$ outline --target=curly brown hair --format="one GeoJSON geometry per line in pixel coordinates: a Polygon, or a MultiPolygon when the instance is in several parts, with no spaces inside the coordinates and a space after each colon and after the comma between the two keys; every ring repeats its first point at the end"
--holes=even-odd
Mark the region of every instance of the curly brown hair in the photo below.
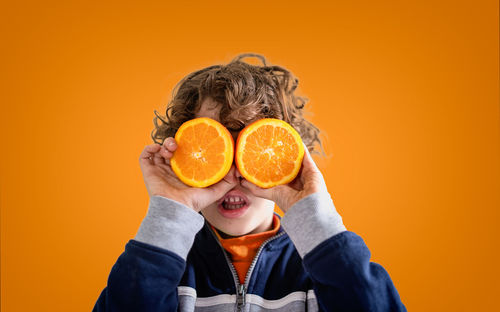
{"type": "Polygon", "coordinates": [[[193,72],[181,80],[174,88],[171,99],[167,106],[166,113],[163,117],[155,110],[155,116],[153,120],[155,128],[150,135],[155,143],[162,144],[165,138],[174,136],[181,124],[188,120],[195,118],[195,114],[199,109],[204,99],[209,98],[222,105],[219,118],[221,123],[232,131],[239,131],[253,121],[263,118],[276,118],[286,121],[295,128],[310,151],[314,151],[317,142],[322,149],[321,141],[319,135],[320,130],[310,122],[305,119],[302,112],[308,99],[294,94],[299,81],[291,72],[281,66],[268,65],[264,56],[257,54],[245,53],[238,56],[226,65],[215,65],[193,72]],[[254,65],[241,61],[248,57],[254,57],[261,60],[262,66],[254,65]]]}

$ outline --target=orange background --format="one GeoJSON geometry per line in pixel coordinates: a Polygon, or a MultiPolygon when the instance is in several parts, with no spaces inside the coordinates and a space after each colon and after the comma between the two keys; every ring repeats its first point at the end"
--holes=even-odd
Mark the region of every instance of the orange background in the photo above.
{"type": "Polygon", "coordinates": [[[211,64],[228,62],[240,52],[263,53],[271,63],[286,66],[300,79],[300,93],[310,98],[311,119],[322,129],[328,159],[316,158],[347,228],[361,235],[372,251],[372,259],[386,267],[409,311],[482,311],[498,307],[499,273],[500,146],[498,1],[426,1],[305,1],[231,1],[139,2],[120,1],[2,2],[0,9],[2,69],[1,98],[1,307],[2,311],[90,311],[104,286],[111,268],[129,239],[133,238],[147,210],[148,198],[137,160],[145,144],[149,144],[154,109],[163,112],[175,84],[186,74],[211,64]]]}

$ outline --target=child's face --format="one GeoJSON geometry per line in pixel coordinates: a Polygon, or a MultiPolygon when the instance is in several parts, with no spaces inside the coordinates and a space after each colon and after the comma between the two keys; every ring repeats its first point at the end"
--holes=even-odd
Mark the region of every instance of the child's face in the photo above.
{"type": "MultiPolygon", "coordinates": [[[[269,200],[252,195],[250,191],[242,187],[239,182],[241,176],[233,162],[233,166],[227,175],[232,174],[236,176],[238,181],[230,191],[217,201],[201,211],[209,223],[222,232],[231,236],[238,236],[270,230],[272,226],[272,219],[274,208],[274,202],[269,200]]],[[[219,121],[220,104],[219,106],[212,99],[208,98],[202,102],[199,112],[194,117],[208,117],[219,121]]],[[[239,132],[231,131],[235,142],[239,132]]]]}

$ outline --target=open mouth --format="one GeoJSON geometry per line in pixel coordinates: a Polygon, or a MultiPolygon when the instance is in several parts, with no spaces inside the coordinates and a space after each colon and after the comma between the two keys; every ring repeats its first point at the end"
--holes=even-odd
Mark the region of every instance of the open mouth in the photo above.
{"type": "Polygon", "coordinates": [[[223,202],[222,203],[223,208],[225,209],[232,210],[241,208],[246,205],[246,201],[243,198],[239,197],[228,197],[230,198],[225,198],[223,202]]]}
{"type": "Polygon", "coordinates": [[[227,218],[235,218],[239,217],[244,214],[247,210],[250,204],[248,200],[245,195],[240,192],[235,191],[231,191],[225,195],[223,199],[219,202],[218,209],[219,213],[223,216],[227,218]]]}

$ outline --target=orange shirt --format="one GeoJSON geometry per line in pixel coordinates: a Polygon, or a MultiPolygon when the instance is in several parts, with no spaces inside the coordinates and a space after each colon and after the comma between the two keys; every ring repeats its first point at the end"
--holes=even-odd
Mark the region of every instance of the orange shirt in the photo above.
{"type": "Polygon", "coordinates": [[[229,252],[233,264],[237,272],[241,284],[243,284],[248,270],[259,248],[264,241],[276,234],[280,226],[280,219],[275,215],[273,215],[273,225],[271,230],[255,234],[251,234],[238,237],[224,239],[219,234],[217,230],[212,226],[224,249],[229,252]]]}

